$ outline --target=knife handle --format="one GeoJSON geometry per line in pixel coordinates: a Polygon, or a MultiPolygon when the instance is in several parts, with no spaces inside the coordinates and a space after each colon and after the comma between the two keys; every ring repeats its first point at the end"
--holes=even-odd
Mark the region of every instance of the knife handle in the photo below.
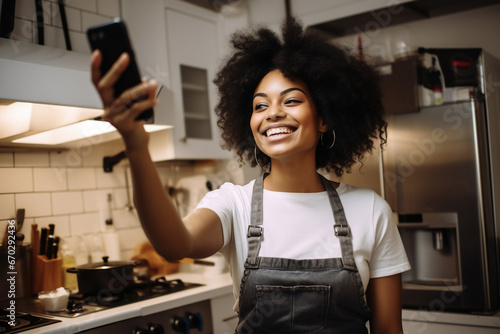
{"type": "Polygon", "coordinates": [[[46,254],[47,244],[47,228],[43,227],[41,228],[40,239],[40,248],[39,255],[44,255],[46,254]]]}
{"type": "Polygon", "coordinates": [[[47,248],[46,255],[48,259],[52,259],[53,257],[53,253],[54,237],[53,235],[49,235],[47,239],[47,248]]]}

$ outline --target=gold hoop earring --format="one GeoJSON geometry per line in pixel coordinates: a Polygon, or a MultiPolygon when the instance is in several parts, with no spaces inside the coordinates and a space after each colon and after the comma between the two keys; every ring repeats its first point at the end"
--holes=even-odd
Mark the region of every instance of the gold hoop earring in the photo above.
{"type": "Polygon", "coordinates": [[[336,135],[334,130],[332,129],[333,140],[331,144],[327,147],[324,142],[323,135],[324,137],[325,132],[322,132],[320,136],[320,140],[322,145],[323,146],[327,149],[331,149],[334,145],[336,140],[336,135]]]}

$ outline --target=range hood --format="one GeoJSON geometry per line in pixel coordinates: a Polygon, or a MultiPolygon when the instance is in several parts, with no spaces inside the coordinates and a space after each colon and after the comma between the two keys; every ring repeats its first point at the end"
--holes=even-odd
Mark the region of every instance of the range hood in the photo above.
{"type": "MultiPolygon", "coordinates": [[[[101,142],[119,138],[116,129],[108,123],[96,120],[103,114],[101,102],[90,78],[90,56],[87,54],[12,40],[0,38],[0,147],[34,147],[51,148],[70,147],[82,139],[99,136],[101,142]]],[[[170,126],[149,124],[145,126],[148,131],[162,130],[170,126]]]]}

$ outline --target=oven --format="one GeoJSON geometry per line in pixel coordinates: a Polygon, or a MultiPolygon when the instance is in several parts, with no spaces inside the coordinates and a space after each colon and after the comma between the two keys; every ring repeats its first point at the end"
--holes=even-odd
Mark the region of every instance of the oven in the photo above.
{"type": "MultiPolygon", "coordinates": [[[[169,294],[201,286],[202,284],[185,282],[179,279],[169,280],[162,277],[155,280],[137,281],[119,294],[106,298],[84,295],[76,293],[71,294],[66,309],[56,312],[45,312],[39,299],[27,297],[16,300],[16,308],[26,313],[16,313],[16,326],[8,326],[7,321],[0,322],[0,333],[19,333],[36,328],[43,332],[43,327],[68,318],[78,318],[90,315],[99,316],[96,312],[113,309],[120,313],[120,306],[130,305],[136,302],[145,301],[169,294]]],[[[107,324],[91,329],[79,332],[91,334],[104,333],[136,333],[140,334],[149,333],[213,333],[212,314],[209,300],[204,300],[183,306],[179,306],[171,309],[107,324]]],[[[4,317],[8,317],[9,311],[4,309],[4,317]]]]}
{"type": "Polygon", "coordinates": [[[212,318],[209,299],[199,302],[153,314],[133,318],[119,322],[110,324],[96,328],[81,332],[87,334],[133,333],[134,334],[152,334],[185,333],[213,333],[212,318]]]}

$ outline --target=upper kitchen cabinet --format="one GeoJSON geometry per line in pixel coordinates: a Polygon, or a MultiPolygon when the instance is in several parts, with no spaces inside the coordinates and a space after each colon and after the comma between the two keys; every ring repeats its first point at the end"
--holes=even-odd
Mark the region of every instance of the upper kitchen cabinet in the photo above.
{"type": "Polygon", "coordinates": [[[216,88],[213,82],[217,69],[219,57],[219,17],[215,12],[180,1],[152,1],[155,5],[142,6],[138,2],[126,0],[122,3],[124,16],[133,39],[136,55],[144,73],[155,78],[165,86],[159,95],[160,103],[155,108],[155,124],[174,124],[173,128],[166,133],[152,136],[153,147],[151,151],[154,160],[187,159],[230,159],[231,153],[220,148],[220,137],[216,122],[215,107],[217,100],[216,88]]]}
{"type": "Polygon", "coordinates": [[[364,34],[367,39],[374,38],[378,35],[379,29],[420,20],[466,11],[483,7],[498,4],[498,0],[478,0],[472,1],[462,0],[458,1],[448,0],[402,0],[398,1],[376,0],[337,0],[333,1],[327,0],[321,0],[313,2],[307,2],[299,0],[292,0],[292,7],[294,14],[300,15],[306,25],[310,28],[334,38],[356,34],[364,34]]]}
{"type": "MultiPolygon", "coordinates": [[[[411,2],[414,0],[386,1],[388,0],[320,0],[312,1],[292,0],[290,2],[292,13],[300,18],[306,26],[311,26],[328,24],[332,21],[336,21],[345,18],[354,16],[363,13],[372,13],[376,10],[382,9],[386,9],[386,15],[380,17],[380,20],[390,19],[396,12],[400,10],[402,4],[411,2]]],[[[378,24],[378,18],[372,15],[371,20],[374,24],[378,24]]],[[[385,24],[382,20],[381,24],[385,24]]],[[[365,30],[363,25],[362,29],[365,30]]]]}

